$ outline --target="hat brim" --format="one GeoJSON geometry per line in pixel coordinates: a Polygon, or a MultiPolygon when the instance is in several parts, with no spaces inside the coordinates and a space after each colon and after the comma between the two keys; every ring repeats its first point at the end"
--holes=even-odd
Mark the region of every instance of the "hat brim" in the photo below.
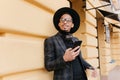
{"type": "Polygon", "coordinates": [[[70,31],[70,33],[73,33],[77,31],[80,26],[80,17],[78,13],[74,10],[72,8],[66,7],[62,7],[64,8],[61,8],[55,12],[54,16],[53,17],[53,22],[55,27],[59,32],[60,30],[60,29],[58,25],[60,19],[62,15],[66,13],[70,14],[73,20],[74,26],[70,31]]]}

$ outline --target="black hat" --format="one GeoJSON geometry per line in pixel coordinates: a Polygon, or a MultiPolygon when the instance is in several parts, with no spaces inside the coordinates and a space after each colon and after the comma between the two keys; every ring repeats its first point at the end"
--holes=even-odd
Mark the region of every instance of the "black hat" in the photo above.
{"type": "Polygon", "coordinates": [[[55,26],[55,27],[59,32],[60,30],[60,29],[58,25],[60,19],[63,14],[68,13],[70,16],[71,14],[71,16],[73,20],[74,26],[70,31],[70,33],[73,33],[77,31],[80,25],[80,17],[78,13],[74,10],[72,8],[66,7],[65,7],[58,9],[55,13],[53,18],[53,22],[55,26]]]}

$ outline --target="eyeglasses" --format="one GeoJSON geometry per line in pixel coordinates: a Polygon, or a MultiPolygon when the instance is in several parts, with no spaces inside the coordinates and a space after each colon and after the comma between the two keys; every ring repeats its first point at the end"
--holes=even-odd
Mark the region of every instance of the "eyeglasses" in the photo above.
{"type": "Polygon", "coordinates": [[[65,22],[66,20],[67,23],[72,22],[72,19],[66,18],[62,18],[61,17],[60,22],[65,22]]]}

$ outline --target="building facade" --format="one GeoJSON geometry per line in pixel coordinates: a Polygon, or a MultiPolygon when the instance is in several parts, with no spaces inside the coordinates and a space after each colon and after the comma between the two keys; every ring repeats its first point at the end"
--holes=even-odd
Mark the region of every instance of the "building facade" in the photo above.
{"type": "Polygon", "coordinates": [[[120,23],[109,18],[105,18],[98,9],[90,9],[100,5],[102,4],[97,0],[1,0],[0,3],[0,11],[1,9],[0,16],[0,80],[52,80],[53,74],[53,72],[47,72],[44,68],[44,44],[43,46],[44,39],[52,35],[57,32],[55,28],[54,27],[52,20],[54,13],[56,10],[62,7],[71,7],[76,10],[79,14],[81,18],[81,22],[79,30],[73,35],[77,36],[79,39],[83,40],[82,48],[81,49],[83,54],[82,54],[85,59],[96,68],[98,73],[98,77],[94,78],[90,76],[91,72],[90,70],[87,71],[87,75],[89,79],[90,80],[103,80],[110,72],[116,66],[120,65],[120,53],[119,55],[120,49],[120,29],[113,25],[109,24],[110,23],[120,23]]]}

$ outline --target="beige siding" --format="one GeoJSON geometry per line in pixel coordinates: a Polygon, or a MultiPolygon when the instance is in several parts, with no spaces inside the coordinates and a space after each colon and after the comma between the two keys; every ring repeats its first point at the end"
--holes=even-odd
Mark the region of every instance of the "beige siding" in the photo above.
{"type": "MultiPolygon", "coordinates": [[[[52,26],[54,26],[52,20],[54,12],[61,7],[66,6],[70,7],[68,0],[0,0],[0,11],[1,9],[0,16],[0,67],[0,80],[48,80],[52,80],[53,74],[53,72],[47,72],[44,68],[44,53],[43,51],[44,47],[43,43],[45,38],[52,35],[57,32],[55,28],[52,26]]],[[[90,75],[92,71],[88,69],[87,73],[89,80],[100,80],[100,75],[108,75],[109,71],[117,64],[120,65],[120,53],[119,55],[120,49],[120,29],[114,27],[112,30],[113,32],[111,36],[111,44],[105,42],[105,31],[102,24],[98,24],[101,28],[100,32],[98,34],[97,29],[96,9],[91,10],[87,10],[83,9],[83,5],[86,5],[86,9],[89,9],[100,5],[99,0],[86,0],[86,4],[82,2],[84,0],[71,0],[72,2],[73,8],[80,14],[81,20],[81,24],[79,29],[74,35],[78,37],[79,39],[83,40],[82,46],[81,48],[83,57],[85,58],[87,62],[94,66],[96,68],[97,68],[98,76],[97,78],[94,78],[90,75]],[[114,63],[110,63],[113,58],[116,62],[114,63]],[[100,38],[100,40],[97,39],[98,35],[100,38]],[[98,44],[98,40],[99,42],[101,44],[98,44]],[[99,49],[98,51],[98,47],[99,45],[99,49]],[[97,67],[100,67],[100,69],[98,68],[97,67]]],[[[106,22],[112,22],[112,20],[107,18],[105,18],[106,22]]]]}
{"type": "MultiPolygon", "coordinates": [[[[95,16],[94,18],[91,14],[93,13],[89,14],[91,13],[86,12],[86,21],[87,21],[91,24],[95,26],[96,26],[97,23],[96,22],[95,16]]],[[[94,10],[94,12],[95,12],[95,11],[94,10]]]]}
{"type": "MultiPolygon", "coordinates": [[[[99,67],[99,59],[97,59],[98,55],[98,49],[96,47],[98,46],[98,42],[96,36],[97,38],[97,31],[96,26],[97,28],[97,23],[95,18],[96,16],[96,12],[95,10],[85,11],[84,10],[82,7],[85,5],[83,3],[85,2],[74,0],[73,3],[73,8],[77,10],[81,17],[81,23],[80,28],[75,34],[77,37],[83,41],[82,48],[81,47],[83,57],[85,58],[83,59],[87,59],[85,60],[96,68],[99,67]]],[[[96,78],[91,77],[91,72],[92,71],[88,70],[88,76],[89,80],[100,80],[100,75],[99,77],[100,72],[99,74],[99,69],[97,69],[98,71],[98,77],[96,78]]],[[[86,6],[88,10],[90,8],[93,7],[89,2],[88,0],[86,2],[86,6]]]]}
{"type": "MultiPolygon", "coordinates": [[[[46,1],[45,3],[45,0],[44,1],[43,3],[43,0],[37,0],[36,2],[38,1],[39,6],[36,5],[38,4],[30,4],[30,2],[28,2],[33,0],[27,0],[29,1],[25,0],[26,1],[22,0],[9,0],[11,1],[5,0],[1,0],[0,5],[0,10],[2,10],[0,14],[0,28],[3,29],[19,31],[33,34],[40,35],[47,35],[47,36],[52,34],[56,31],[53,26],[52,19],[54,11],[63,6],[68,6],[69,2],[65,0],[61,1],[63,0],[60,1],[64,2],[63,1],[65,2],[63,3],[62,4],[55,7],[55,5],[56,5],[60,2],[52,0],[52,1],[46,1]],[[50,7],[49,8],[48,3],[46,5],[46,2],[52,3],[51,2],[53,1],[54,2],[50,7]],[[51,10],[51,12],[47,12],[48,9],[48,11],[51,10]],[[42,3],[39,3],[40,2],[42,1],[42,3]],[[44,7],[41,6],[45,5],[44,6],[44,7]],[[54,6],[54,9],[51,8],[53,8],[54,6]],[[47,25],[46,23],[47,21],[47,25]],[[46,9],[47,7],[47,10],[46,9]],[[47,27],[48,26],[50,27],[47,27]],[[51,30],[53,31],[50,31],[51,30]]],[[[34,2],[36,1],[32,1],[34,2]]]]}
{"type": "Polygon", "coordinates": [[[66,0],[59,0],[61,1],[55,0],[0,0],[0,11],[1,9],[0,18],[0,65],[0,80],[52,80],[53,74],[52,72],[48,72],[45,70],[44,69],[44,54],[43,49],[44,51],[44,47],[43,43],[45,38],[54,34],[55,32],[56,34],[56,29],[52,26],[54,26],[52,20],[54,12],[61,7],[66,6],[70,7],[69,6],[69,2],[66,0]]]}
{"type": "Polygon", "coordinates": [[[101,63],[106,64],[104,63],[109,63],[111,60],[111,56],[105,56],[101,57],[101,63]]]}
{"type": "Polygon", "coordinates": [[[52,80],[52,76],[51,78],[52,74],[53,73],[49,73],[44,70],[34,70],[36,71],[24,72],[11,75],[8,75],[2,78],[4,79],[1,80],[52,80]]]}
{"type": "Polygon", "coordinates": [[[94,25],[89,24],[91,23],[86,22],[85,26],[86,24],[86,27],[80,27],[80,30],[78,30],[82,33],[88,33],[93,36],[97,36],[97,31],[94,25]]]}
{"type": "Polygon", "coordinates": [[[112,36],[113,34],[112,39],[112,56],[115,61],[116,61],[117,65],[120,65],[120,57],[119,59],[120,55],[120,29],[114,27],[113,29],[113,33],[112,36]]]}
{"type": "Polygon", "coordinates": [[[102,5],[100,3],[99,0],[87,0],[86,3],[87,4],[86,7],[88,9],[102,5]],[[91,6],[91,7],[90,6],[91,6]],[[90,8],[89,8],[90,7],[90,8]]]}
{"type": "Polygon", "coordinates": [[[103,56],[107,56],[111,55],[111,51],[109,49],[101,48],[100,47],[101,51],[101,55],[103,56]]]}
{"type": "Polygon", "coordinates": [[[20,39],[14,38],[0,37],[0,45],[1,43],[0,50],[0,64],[1,62],[0,71],[0,75],[8,74],[11,73],[24,71],[29,70],[42,68],[44,67],[43,64],[43,39],[34,40],[30,40],[20,39]],[[10,66],[8,67],[5,66],[10,66]],[[41,64],[38,64],[39,63],[41,64]]]}
{"type": "Polygon", "coordinates": [[[81,48],[83,55],[84,58],[91,58],[98,57],[98,50],[96,48],[92,47],[83,47],[85,48],[81,48]]]}

